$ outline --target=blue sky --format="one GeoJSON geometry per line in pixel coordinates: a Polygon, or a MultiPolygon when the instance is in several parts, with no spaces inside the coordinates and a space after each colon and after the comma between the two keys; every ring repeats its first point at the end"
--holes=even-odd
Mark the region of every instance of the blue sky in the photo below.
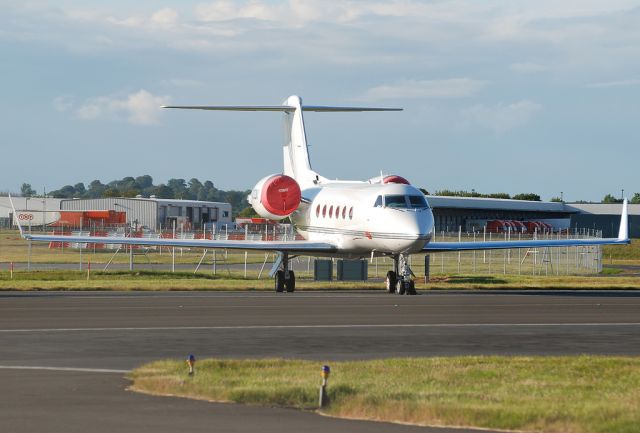
{"type": "Polygon", "coordinates": [[[365,179],[384,173],[398,173],[429,192],[445,188],[507,193],[536,192],[547,200],[563,191],[566,200],[599,200],[607,193],[640,192],[638,179],[640,91],[640,1],[545,0],[535,1],[310,1],[75,1],[27,2],[0,1],[0,53],[2,57],[2,163],[0,190],[17,191],[25,181],[41,192],[70,184],[150,174],[158,184],[172,177],[210,179],[221,189],[249,189],[263,176],[282,171],[280,115],[273,113],[184,112],[158,109],[160,104],[280,104],[289,94],[299,94],[308,104],[395,106],[406,108],[402,113],[310,113],[305,117],[313,167],[328,178],[365,179]]]}

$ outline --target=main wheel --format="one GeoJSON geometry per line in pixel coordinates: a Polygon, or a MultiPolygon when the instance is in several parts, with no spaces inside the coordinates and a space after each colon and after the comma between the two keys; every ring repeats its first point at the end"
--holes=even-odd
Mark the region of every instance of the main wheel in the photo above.
{"type": "Polygon", "coordinates": [[[278,293],[283,292],[285,288],[285,280],[284,271],[280,270],[279,270],[275,273],[274,277],[275,287],[275,291],[278,293]]]}
{"type": "Polygon", "coordinates": [[[415,287],[415,282],[416,281],[412,280],[408,283],[408,286],[406,292],[409,295],[416,295],[417,293],[415,287]]]}
{"type": "Polygon", "coordinates": [[[385,284],[386,282],[386,289],[388,293],[393,293],[395,292],[395,288],[397,281],[397,277],[395,272],[393,271],[388,271],[386,277],[385,284]]]}
{"type": "Polygon", "coordinates": [[[396,286],[396,293],[400,295],[404,295],[406,290],[406,286],[404,281],[405,280],[401,279],[397,281],[396,286]]]}
{"type": "Polygon", "coordinates": [[[295,290],[295,276],[294,271],[289,271],[289,279],[285,279],[284,282],[285,287],[287,292],[294,292],[295,290]]]}

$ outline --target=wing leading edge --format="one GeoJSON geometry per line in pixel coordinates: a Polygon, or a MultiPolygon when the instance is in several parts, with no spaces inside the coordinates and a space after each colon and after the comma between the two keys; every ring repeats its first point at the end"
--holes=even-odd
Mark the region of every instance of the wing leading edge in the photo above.
{"type": "Polygon", "coordinates": [[[460,251],[498,249],[525,248],[563,247],[576,246],[588,246],[618,244],[630,244],[628,232],[628,206],[627,199],[624,198],[618,238],[570,239],[529,240],[521,241],[458,242],[430,242],[423,248],[422,252],[437,252],[460,251]]]}
{"type": "Polygon", "coordinates": [[[221,249],[231,249],[245,251],[267,251],[305,254],[316,253],[331,253],[336,251],[336,246],[328,243],[301,241],[246,241],[224,240],[192,239],[137,238],[133,237],[103,237],[81,236],[37,235],[23,234],[24,239],[33,241],[56,242],[87,243],[133,245],[156,246],[190,248],[221,249]]]}

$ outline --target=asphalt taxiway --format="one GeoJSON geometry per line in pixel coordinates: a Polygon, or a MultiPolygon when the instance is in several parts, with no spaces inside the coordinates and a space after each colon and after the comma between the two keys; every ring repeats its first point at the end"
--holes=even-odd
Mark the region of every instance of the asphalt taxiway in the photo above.
{"type": "Polygon", "coordinates": [[[0,302],[0,430],[16,432],[39,431],[206,431],[217,430],[247,431],[417,431],[415,427],[331,419],[300,411],[197,402],[179,399],[145,396],[126,391],[125,372],[147,361],[166,357],[181,358],[192,352],[198,357],[284,357],[314,359],[321,361],[388,357],[487,354],[561,355],[578,353],[640,355],[640,291],[524,291],[520,292],[430,292],[415,296],[400,296],[377,292],[298,292],[290,295],[258,292],[75,293],[55,292],[1,292],[0,302]]]}

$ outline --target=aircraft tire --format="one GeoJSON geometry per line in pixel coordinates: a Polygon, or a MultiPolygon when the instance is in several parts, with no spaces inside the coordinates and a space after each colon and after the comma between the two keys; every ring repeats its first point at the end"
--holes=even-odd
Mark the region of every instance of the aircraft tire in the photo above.
{"type": "Polygon", "coordinates": [[[401,279],[397,281],[396,286],[396,293],[399,295],[404,295],[406,291],[406,287],[405,282],[401,279]]]}
{"type": "Polygon", "coordinates": [[[415,287],[415,281],[413,280],[411,280],[408,285],[406,292],[409,295],[417,295],[417,293],[415,287]]]}
{"type": "Polygon", "coordinates": [[[290,278],[284,280],[284,284],[285,286],[286,292],[294,292],[295,290],[295,276],[294,271],[289,271],[289,274],[290,278]]]}
{"type": "Polygon", "coordinates": [[[279,270],[274,274],[275,290],[278,294],[279,293],[283,292],[285,289],[285,284],[284,271],[280,270],[279,270]]]}
{"type": "Polygon", "coordinates": [[[396,273],[393,271],[388,271],[385,279],[386,289],[388,293],[395,293],[396,288],[397,278],[396,273]]]}

